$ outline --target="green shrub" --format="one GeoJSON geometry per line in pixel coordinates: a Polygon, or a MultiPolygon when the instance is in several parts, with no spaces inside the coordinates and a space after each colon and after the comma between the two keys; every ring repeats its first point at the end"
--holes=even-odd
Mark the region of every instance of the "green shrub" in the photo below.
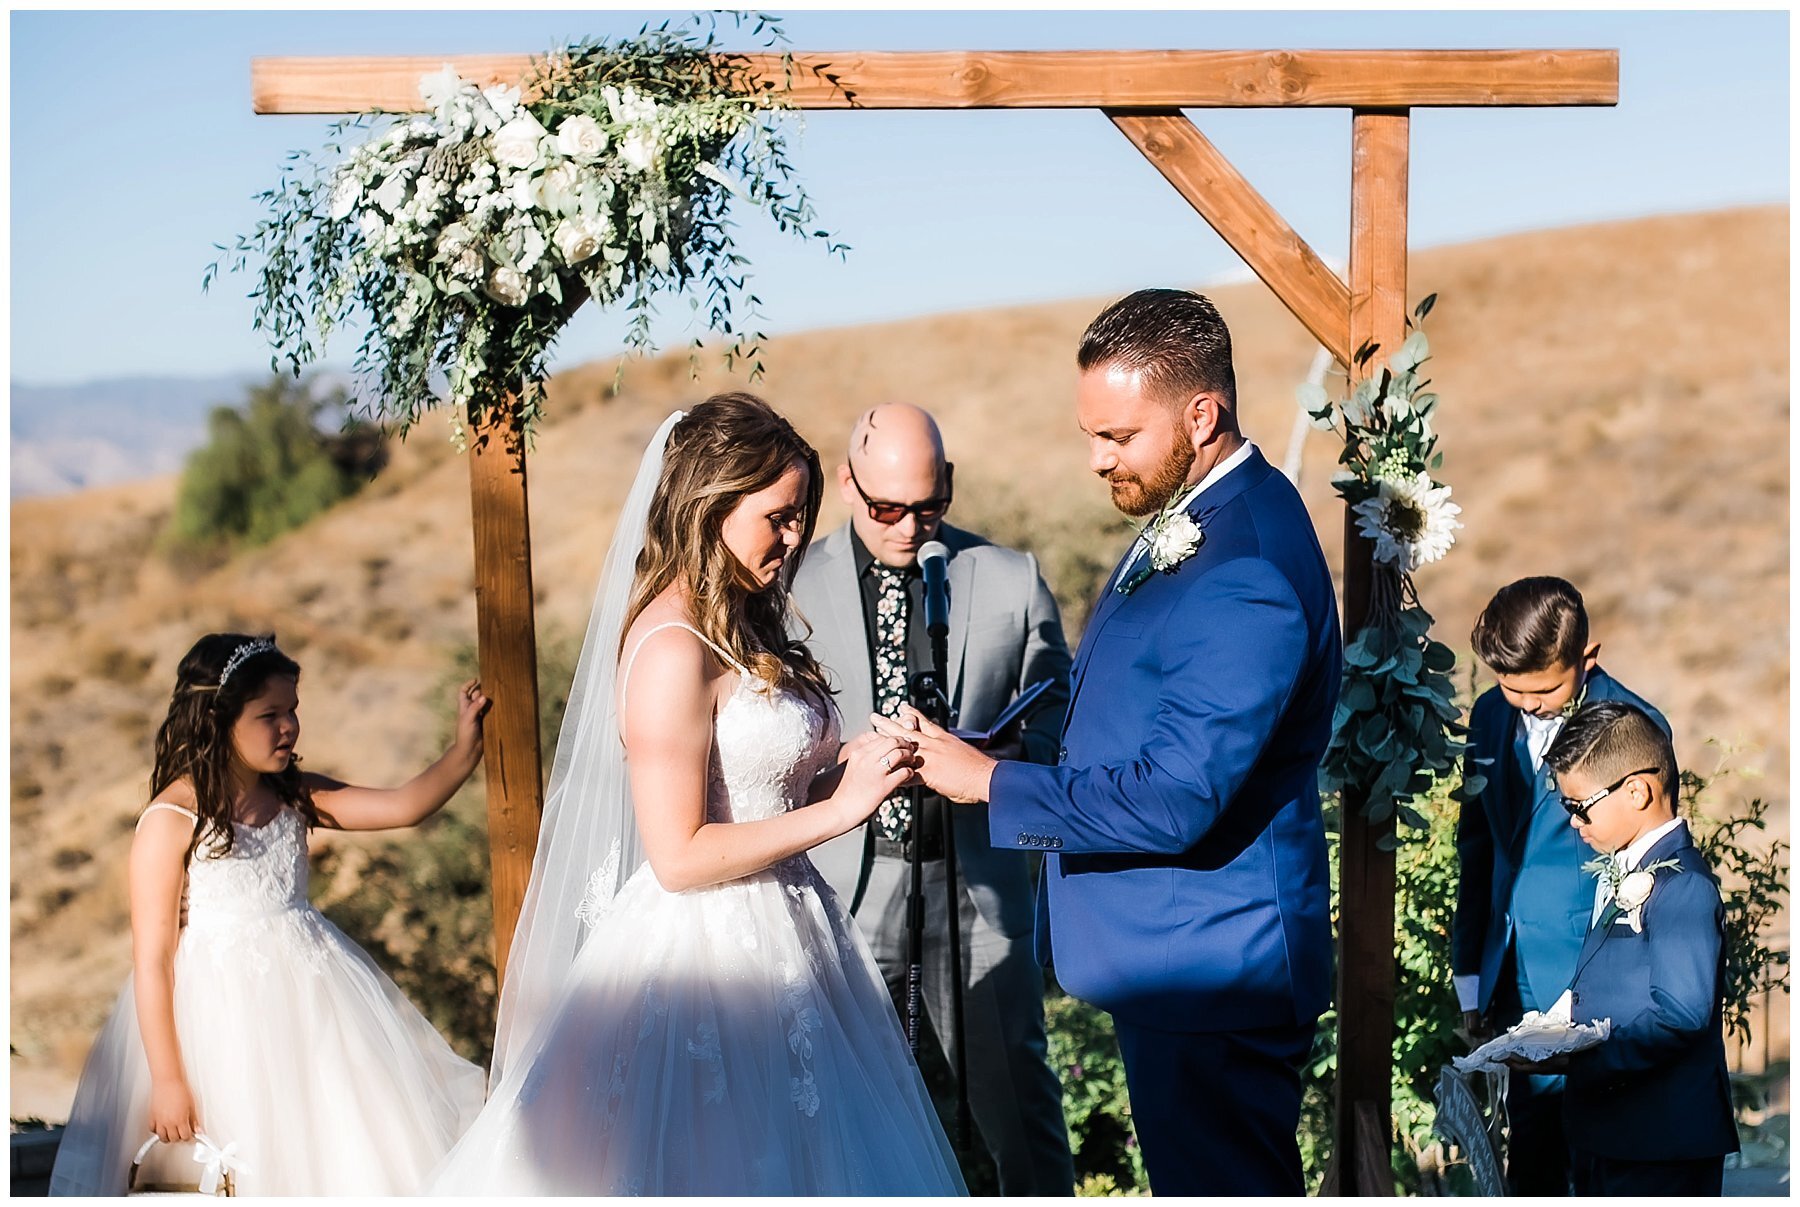
{"type": "Polygon", "coordinates": [[[345,415],[346,396],[340,388],[319,397],[309,384],[281,375],[250,389],[243,407],[217,407],[208,418],[208,442],[190,455],[184,468],[174,511],[162,539],[164,550],[181,559],[214,562],[237,548],[262,544],[299,525],[355,492],[384,464],[385,444],[379,429],[359,422],[346,422],[337,435],[320,430],[320,419],[345,415]]]}
{"type": "Polygon", "coordinates": [[[1147,1194],[1148,1181],[1133,1129],[1124,1067],[1109,1015],[1056,989],[1046,995],[1045,1008],[1050,1063],[1063,1085],[1064,1111],[1075,1167],[1078,1193],[1084,1195],[1147,1194]]]}

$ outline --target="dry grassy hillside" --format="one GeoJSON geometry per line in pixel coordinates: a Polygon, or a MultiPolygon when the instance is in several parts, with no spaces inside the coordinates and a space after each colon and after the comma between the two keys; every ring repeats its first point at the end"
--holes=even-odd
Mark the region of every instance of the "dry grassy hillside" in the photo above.
{"type": "MultiPolygon", "coordinates": [[[[1453,557],[1418,576],[1445,639],[1463,649],[1475,614],[1495,586],[1526,573],[1563,573],[1585,590],[1609,668],[1670,713],[1685,760],[1708,768],[1707,736],[1754,744],[1739,761],[1768,771],[1759,791],[1785,804],[1787,753],[1788,220],[1784,208],[1762,208],[1551,231],[1416,254],[1411,294],[1440,293],[1430,324],[1446,465],[1467,525],[1453,557]]],[[[440,734],[431,693],[474,632],[466,469],[434,420],[420,428],[371,490],[299,531],[204,576],[185,579],[146,552],[174,497],[169,479],[14,505],[12,516],[12,1112],[62,1116],[81,1058],[128,965],[122,864],[174,662],[198,633],[225,627],[275,630],[306,667],[303,695],[308,765],[368,781],[396,781],[427,761],[440,734]]],[[[833,459],[857,410],[887,398],[920,401],[939,413],[958,472],[958,520],[1038,551],[1075,629],[1128,532],[1088,474],[1071,413],[1072,352],[1081,329],[1105,298],[788,336],[770,344],[763,392],[833,459]]],[[[576,367],[560,375],[529,471],[540,625],[547,634],[580,632],[616,509],[646,437],[670,407],[732,382],[719,373],[694,383],[680,354],[630,366],[616,394],[612,364],[576,367]]],[[[1214,292],[1235,336],[1246,430],[1278,461],[1289,443],[1294,391],[1314,353],[1306,334],[1258,284],[1214,292]]],[[[1328,435],[1308,437],[1302,484],[1335,562],[1342,518],[1328,485],[1337,450],[1328,435]]],[[[831,496],[824,524],[841,522],[845,509],[831,496]]]]}

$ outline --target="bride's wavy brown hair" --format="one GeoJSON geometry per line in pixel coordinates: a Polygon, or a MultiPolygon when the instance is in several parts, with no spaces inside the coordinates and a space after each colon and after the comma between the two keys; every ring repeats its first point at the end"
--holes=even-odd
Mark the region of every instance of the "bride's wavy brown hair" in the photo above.
{"type": "Polygon", "coordinates": [[[772,686],[796,689],[825,703],[831,696],[821,669],[804,644],[790,635],[790,585],[813,535],[824,489],[819,454],[764,400],[744,392],[713,395],[690,410],[668,435],[661,474],[650,507],[621,640],[652,600],[673,584],[682,583],[689,595],[689,618],[697,629],[772,686]],[[723,523],[743,498],[770,487],[797,463],[805,468],[807,479],[801,540],[775,583],[763,589],[722,540],[723,523]]]}
{"type": "MultiPolygon", "coordinates": [[[[241,633],[215,633],[201,637],[180,661],[167,715],[156,734],[150,796],[153,801],[178,780],[186,780],[192,789],[199,820],[189,844],[188,858],[204,843],[209,857],[224,857],[234,846],[231,730],[249,702],[261,694],[269,680],[279,677],[299,678],[300,666],[277,649],[254,653],[242,660],[222,686],[219,679],[237,649],[259,638],[241,633]]],[[[281,801],[298,809],[310,827],[318,824],[317,813],[299,770],[300,757],[295,753],[283,771],[261,776],[281,801]]]]}

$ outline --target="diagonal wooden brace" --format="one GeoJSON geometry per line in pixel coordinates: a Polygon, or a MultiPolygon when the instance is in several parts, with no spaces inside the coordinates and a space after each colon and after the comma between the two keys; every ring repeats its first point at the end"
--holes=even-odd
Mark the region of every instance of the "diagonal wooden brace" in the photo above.
{"type": "Polygon", "coordinates": [[[1349,327],[1350,295],[1347,286],[1180,110],[1108,110],[1103,111],[1339,362],[1348,366],[1351,352],[1349,327]]]}

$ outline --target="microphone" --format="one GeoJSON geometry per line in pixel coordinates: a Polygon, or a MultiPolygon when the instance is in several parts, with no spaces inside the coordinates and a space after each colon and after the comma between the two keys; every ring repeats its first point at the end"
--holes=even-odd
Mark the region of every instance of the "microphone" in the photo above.
{"type": "Polygon", "coordinates": [[[949,619],[949,591],[947,577],[947,547],[940,541],[932,540],[919,549],[918,559],[924,586],[925,624],[928,635],[939,637],[947,636],[949,619]]]}

